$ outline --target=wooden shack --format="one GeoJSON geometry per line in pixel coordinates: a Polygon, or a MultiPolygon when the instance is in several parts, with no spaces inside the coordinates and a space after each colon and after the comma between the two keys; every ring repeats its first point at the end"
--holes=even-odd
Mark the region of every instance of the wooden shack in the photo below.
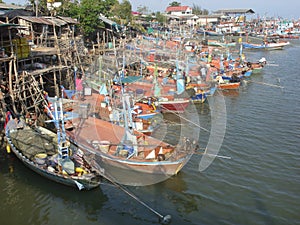
{"type": "Polygon", "coordinates": [[[47,103],[45,99],[44,93],[47,92],[57,96],[61,96],[61,86],[70,87],[74,86],[74,72],[73,70],[75,66],[79,68],[79,72],[84,72],[82,66],[83,44],[81,38],[74,35],[75,26],[78,22],[70,18],[62,17],[45,17],[17,16],[8,23],[1,23],[0,49],[5,49],[1,52],[0,61],[1,69],[0,78],[1,86],[0,95],[0,99],[2,114],[9,110],[13,113],[18,113],[25,115],[29,113],[40,114],[47,103]]]}

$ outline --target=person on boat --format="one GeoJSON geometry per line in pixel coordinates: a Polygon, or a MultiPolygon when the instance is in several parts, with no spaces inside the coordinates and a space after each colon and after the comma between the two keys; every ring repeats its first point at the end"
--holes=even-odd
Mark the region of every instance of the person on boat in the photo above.
{"type": "Polygon", "coordinates": [[[4,128],[5,128],[7,123],[12,119],[12,115],[10,111],[7,111],[6,114],[4,128]]]}
{"type": "Polygon", "coordinates": [[[106,101],[107,106],[111,106],[110,96],[107,94],[104,99],[105,103],[106,101]]]}
{"type": "Polygon", "coordinates": [[[76,93],[79,100],[80,98],[80,101],[83,97],[83,77],[80,75],[82,74],[78,74],[76,77],[76,82],[75,80],[76,86],[76,93]]]}
{"type": "Polygon", "coordinates": [[[12,130],[19,129],[23,129],[25,126],[26,125],[25,122],[20,119],[20,115],[14,116],[13,114],[10,118],[10,119],[7,123],[6,125],[5,123],[5,131],[6,133],[12,130]]]}
{"type": "Polygon", "coordinates": [[[220,84],[221,84],[225,83],[221,75],[220,74],[215,78],[215,82],[216,81],[220,84]]]}
{"type": "Polygon", "coordinates": [[[259,61],[260,64],[265,65],[267,62],[265,57],[262,57],[259,61]]]}
{"type": "Polygon", "coordinates": [[[240,78],[235,74],[233,74],[231,80],[230,81],[231,83],[240,82],[240,78]]]}

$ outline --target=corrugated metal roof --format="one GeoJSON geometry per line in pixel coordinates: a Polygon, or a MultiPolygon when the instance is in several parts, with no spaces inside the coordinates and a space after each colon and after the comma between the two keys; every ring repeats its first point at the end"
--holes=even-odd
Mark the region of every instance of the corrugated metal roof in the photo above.
{"type": "Polygon", "coordinates": [[[58,16],[56,17],[68,23],[69,24],[78,24],[79,22],[77,20],[70,17],[66,17],[58,16]]]}
{"type": "Polygon", "coordinates": [[[252,13],[256,13],[251,9],[223,9],[215,11],[215,13],[219,13],[234,14],[239,14],[252,13]]]}
{"type": "Polygon", "coordinates": [[[212,14],[208,15],[198,15],[199,18],[220,18],[224,15],[222,14],[212,14]]]}
{"type": "Polygon", "coordinates": [[[43,17],[46,19],[49,21],[50,21],[50,23],[55,25],[58,26],[62,26],[67,24],[68,23],[58,18],[54,17],[43,17]]]}
{"type": "Polygon", "coordinates": [[[30,11],[22,9],[15,9],[11,10],[7,10],[0,16],[3,18],[8,18],[10,20],[18,16],[33,16],[36,14],[32,11],[30,11]]]}
{"type": "Polygon", "coordinates": [[[0,27],[8,27],[12,26],[16,27],[20,25],[16,24],[5,23],[0,21],[0,27]]]}
{"type": "Polygon", "coordinates": [[[52,25],[54,24],[56,26],[63,26],[70,23],[73,24],[79,23],[77,21],[71,18],[65,17],[42,17],[24,16],[18,16],[18,18],[28,21],[32,23],[44,24],[48,25],[52,25]]]}
{"type": "Polygon", "coordinates": [[[44,24],[48,25],[52,25],[52,23],[48,20],[42,17],[25,16],[19,16],[16,18],[18,18],[28,21],[32,23],[44,24]]]}

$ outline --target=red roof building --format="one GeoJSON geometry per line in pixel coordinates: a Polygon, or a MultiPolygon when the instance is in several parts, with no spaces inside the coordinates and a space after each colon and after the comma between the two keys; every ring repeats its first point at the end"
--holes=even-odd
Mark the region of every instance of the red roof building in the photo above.
{"type": "Polygon", "coordinates": [[[168,14],[181,16],[182,15],[192,14],[192,8],[188,6],[170,6],[166,8],[166,13],[168,14]]]}

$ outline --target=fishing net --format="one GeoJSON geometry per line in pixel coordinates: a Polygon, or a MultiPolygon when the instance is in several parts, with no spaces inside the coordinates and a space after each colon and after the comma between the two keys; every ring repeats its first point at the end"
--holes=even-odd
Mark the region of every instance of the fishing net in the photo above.
{"type": "Polygon", "coordinates": [[[56,137],[50,137],[47,135],[43,135],[39,133],[29,129],[30,130],[27,129],[23,130],[17,130],[13,132],[10,133],[10,137],[12,142],[17,149],[21,152],[23,153],[23,155],[32,160],[34,156],[39,153],[47,153],[47,155],[54,155],[57,151],[57,146],[54,144],[58,141],[55,142],[56,137]]]}

